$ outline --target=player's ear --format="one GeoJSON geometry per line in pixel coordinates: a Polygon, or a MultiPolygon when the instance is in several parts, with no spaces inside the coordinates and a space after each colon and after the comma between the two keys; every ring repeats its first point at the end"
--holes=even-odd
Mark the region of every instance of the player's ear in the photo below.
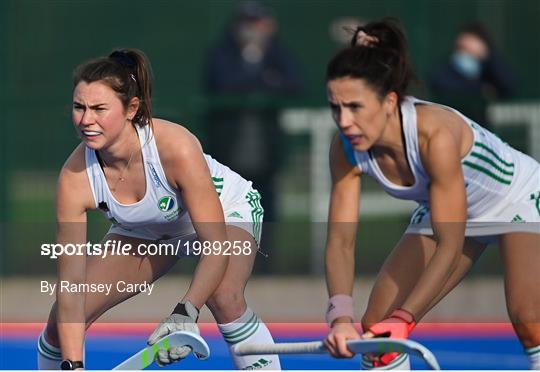
{"type": "Polygon", "coordinates": [[[129,120],[133,120],[139,109],[140,105],[140,101],[138,97],[133,97],[129,102],[127,108],[127,117],[129,120]]]}
{"type": "Polygon", "coordinates": [[[397,106],[399,98],[396,92],[392,91],[391,91],[384,97],[383,104],[384,109],[387,114],[387,115],[391,115],[395,110],[397,106]]]}

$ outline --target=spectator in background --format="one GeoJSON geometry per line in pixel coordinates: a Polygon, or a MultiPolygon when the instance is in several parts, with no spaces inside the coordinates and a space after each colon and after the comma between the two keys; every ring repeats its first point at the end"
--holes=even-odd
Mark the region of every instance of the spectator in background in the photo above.
{"type": "Polygon", "coordinates": [[[497,51],[486,29],[480,23],[474,23],[464,26],[456,37],[454,49],[448,61],[435,69],[430,78],[430,87],[438,101],[453,107],[483,126],[489,126],[486,115],[487,106],[490,101],[512,97],[515,86],[515,82],[512,71],[505,63],[497,51]]]}
{"type": "Polygon", "coordinates": [[[210,108],[208,112],[208,145],[218,159],[225,161],[253,182],[262,195],[262,204],[265,210],[265,220],[270,221],[275,220],[275,177],[282,162],[284,136],[278,123],[279,101],[302,90],[303,83],[299,69],[290,54],[285,50],[277,36],[278,24],[269,8],[256,1],[241,2],[221,38],[209,53],[205,73],[206,91],[209,95],[210,108]]]}

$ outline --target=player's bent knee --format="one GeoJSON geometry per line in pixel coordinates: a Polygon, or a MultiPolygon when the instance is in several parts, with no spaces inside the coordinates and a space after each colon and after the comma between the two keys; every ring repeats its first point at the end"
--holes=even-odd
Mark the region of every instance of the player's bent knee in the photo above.
{"type": "Polygon", "coordinates": [[[219,289],[208,299],[207,304],[213,313],[219,313],[223,317],[231,319],[235,319],[239,317],[245,310],[245,301],[244,296],[242,292],[229,289],[221,289],[217,288],[219,289]]]}
{"type": "Polygon", "coordinates": [[[540,323],[536,322],[537,323],[524,323],[518,322],[513,324],[517,334],[521,342],[526,348],[535,346],[540,345],[540,323]]]}
{"type": "Polygon", "coordinates": [[[57,347],[59,347],[59,339],[56,325],[51,325],[49,322],[45,327],[43,334],[45,339],[48,343],[57,347]]]}
{"type": "Polygon", "coordinates": [[[526,347],[538,345],[540,344],[540,311],[531,306],[517,306],[514,304],[513,306],[509,306],[509,310],[508,310],[511,321],[521,341],[526,347]]]}
{"type": "Polygon", "coordinates": [[[44,334],[45,340],[49,343],[55,346],[59,347],[59,343],[60,345],[58,334],[56,330],[50,331],[50,327],[46,327],[44,334]]]}
{"type": "Polygon", "coordinates": [[[519,325],[534,324],[540,324],[540,310],[532,306],[517,306],[509,306],[509,311],[508,309],[509,316],[513,324],[519,325]]]}

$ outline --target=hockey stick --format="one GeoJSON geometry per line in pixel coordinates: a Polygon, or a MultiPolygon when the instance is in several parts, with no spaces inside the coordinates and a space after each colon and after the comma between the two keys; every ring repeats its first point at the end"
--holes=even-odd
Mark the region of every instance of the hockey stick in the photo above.
{"type": "Polygon", "coordinates": [[[208,358],[210,354],[210,351],[208,346],[204,339],[198,335],[190,332],[178,331],[167,336],[155,344],[147,347],[141,350],[114,368],[114,370],[141,370],[146,368],[152,364],[156,357],[158,350],[178,346],[187,346],[191,347],[194,354],[197,358],[203,360],[208,358]]]}
{"type": "MultiPolygon", "coordinates": [[[[394,352],[405,353],[418,356],[433,370],[440,370],[439,365],[434,355],[425,347],[415,341],[384,338],[375,338],[377,339],[355,340],[351,340],[347,342],[348,348],[354,353],[381,353],[394,352]]],[[[238,355],[253,355],[276,354],[324,354],[328,352],[322,341],[315,341],[311,342],[289,343],[265,344],[243,344],[235,347],[235,353],[238,355]]]]}

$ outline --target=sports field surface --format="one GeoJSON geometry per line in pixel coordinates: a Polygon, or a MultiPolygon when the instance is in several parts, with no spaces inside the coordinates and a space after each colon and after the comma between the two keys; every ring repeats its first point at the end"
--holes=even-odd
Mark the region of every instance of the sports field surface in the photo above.
{"type": "MultiPolygon", "coordinates": [[[[420,325],[411,338],[421,343],[434,353],[443,369],[491,370],[518,369],[528,369],[528,362],[509,324],[495,323],[483,324],[430,324],[420,325]]],[[[119,324],[103,323],[95,325],[89,332],[86,343],[86,351],[87,369],[111,369],[145,346],[146,339],[153,329],[154,324],[119,324]]],[[[36,369],[36,343],[42,324],[25,324],[5,323],[1,325],[0,354],[0,369],[36,369]]],[[[201,324],[201,333],[211,348],[211,357],[205,361],[200,361],[192,356],[177,364],[166,369],[212,370],[232,368],[226,345],[214,324],[201,324]]],[[[281,357],[282,368],[294,370],[359,370],[360,360],[358,356],[347,360],[338,360],[325,355],[296,355],[281,357]]],[[[278,342],[294,342],[320,340],[325,336],[327,329],[325,325],[316,323],[290,324],[281,323],[268,325],[278,342]]],[[[424,369],[425,366],[421,360],[411,357],[412,369],[424,369]]],[[[160,369],[154,364],[149,369],[160,369]]]]}

